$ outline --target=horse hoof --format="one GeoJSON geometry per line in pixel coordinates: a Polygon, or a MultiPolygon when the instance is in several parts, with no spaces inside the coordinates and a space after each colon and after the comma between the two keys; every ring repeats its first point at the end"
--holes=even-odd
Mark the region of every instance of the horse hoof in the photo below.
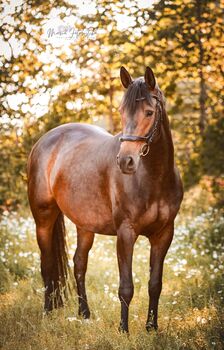
{"type": "Polygon", "coordinates": [[[126,329],[121,323],[118,329],[119,333],[121,333],[129,335],[129,331],[127,327],[126,329]]]}
{"type": "Polygon", "coordinates": [[[83,313],[82,314],[84,319],[89,319],[90,317],[90,313],[91,312],[87,311],[83,313]]]}
{"type": "Polygon", "coordinates": [[[44,307],[44,314],[46,315],[50,313],[53,309],[53,305],[51,299],[50,301],[46,301],[44,307]]]}
{"type": "Polygon", "coordinates": [[[47,298],[46,298],[44,306],[44,310],[46,313],[50,313],[54,309],[62,308],[64,306],[63,301],[61,297],[49,297],[47,298]]]}
{"type": "Polygon", "coordinates": [[[90,311],[87,309],[86,309],[82,311],[80,309],[78,312],[79,316],[81,316],[85,319],[89,319],[90,317],[90,311]]]}
{"type": "Polygon", "coordinates": [[[47,317],[50,313],[50,312],[44,309],[42,313],[43,318],[44,317],[47,317]]]}
{"type": "Polygon", "coordinates": [[[158,327],[158,325],[155,325],[149,322],[146,324],[146,331],[149,332],[152,330],[153,330],[157,331],[158,327]]]}

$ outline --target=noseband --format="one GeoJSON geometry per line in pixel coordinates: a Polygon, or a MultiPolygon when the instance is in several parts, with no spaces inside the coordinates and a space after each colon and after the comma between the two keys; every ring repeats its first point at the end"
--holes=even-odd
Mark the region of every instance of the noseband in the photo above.
{"type": "MultiPolygon", "coordinates": [[[[149,152],[150,148],[150,144],[154,141],[153,140],[158,128],[158,126],[162,119],[162,114],[161,101],[157,95],[152,95],[150,96],[156,99],[156,114],[154,122],[147,135],[146,136],[128,135],[122,135],[119,139],[120,142],[129,141],[133,142],[138,141],[143,141],[145,142],[142,147],[140,152],[140,156],[146,156],[149,152]]],[[[141,98],[136,99],[136,101],[140,101],[145,99],[145,97],[141,97],[141,98]]]]}

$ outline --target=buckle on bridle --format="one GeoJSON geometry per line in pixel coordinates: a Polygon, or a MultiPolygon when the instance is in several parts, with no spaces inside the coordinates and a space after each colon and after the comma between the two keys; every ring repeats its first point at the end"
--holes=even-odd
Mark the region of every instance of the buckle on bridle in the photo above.
{"type": "Polygon", "coordinates": [[[150,145],[147,143],[145,143],[141,148],[139,155],[143,157],[144,157],[148,154],[150,149],[150,145]]]}

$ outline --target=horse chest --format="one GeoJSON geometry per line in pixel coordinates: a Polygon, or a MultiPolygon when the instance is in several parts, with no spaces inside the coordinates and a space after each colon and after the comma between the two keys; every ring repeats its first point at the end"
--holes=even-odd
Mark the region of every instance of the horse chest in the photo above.
{"type": "Polygon", "coordinates": [[[158,230],[162,227],[164,227],[169,220],[174,217],[175,217],[175,212],[174,208],[171,203],[168,202],[163,199],[154,202],[147,206],[147,209],[140,214],[138,219],[137,220],[137,225],[139,228],[140,233],[144,233],[145,234],[149,232],[150,233],[151,231],[158,230]]]}
{"type": "Polygon", "coordinates": [[[159,199],[161,200],[156,200],[149,203],[148,202],[144,203],[140,201],[126,203],[126,205],[122,206],[116,213],[115,219],[119,224],[124,220],[128,219],[136,230],[138,232],[141,234],[145,233],[156,227],[158,229],[163,226],[173,217],[175,217],[175,209],[173,205],[163,199],[159,199]]]}

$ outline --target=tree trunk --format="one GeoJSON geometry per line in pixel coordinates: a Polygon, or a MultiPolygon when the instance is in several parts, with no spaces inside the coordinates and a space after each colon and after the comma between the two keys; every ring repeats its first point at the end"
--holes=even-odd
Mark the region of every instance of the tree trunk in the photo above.
{"type": "Polygon", "coordinates": [[[207,97],[205,81],[202,68],[201,66],[199,70],[200,84],[200,90],[199,101],[200,109],[199,126],[201,134],[203,134],[205,128],[206,120],[206,101],[207,97]]]}

